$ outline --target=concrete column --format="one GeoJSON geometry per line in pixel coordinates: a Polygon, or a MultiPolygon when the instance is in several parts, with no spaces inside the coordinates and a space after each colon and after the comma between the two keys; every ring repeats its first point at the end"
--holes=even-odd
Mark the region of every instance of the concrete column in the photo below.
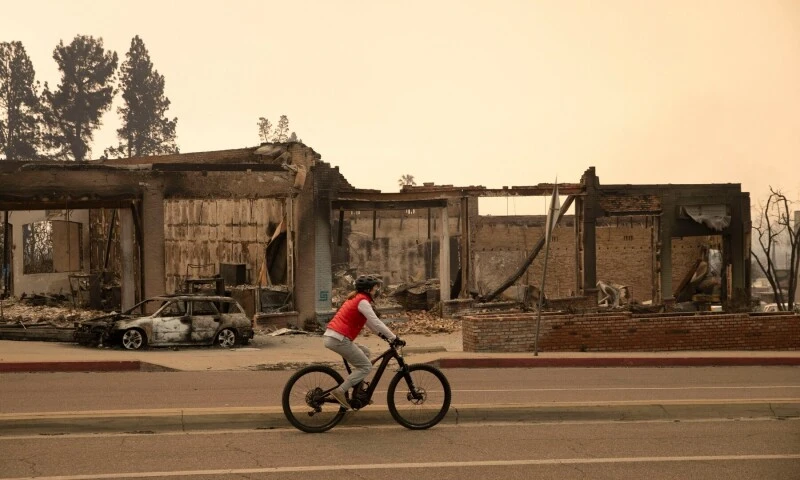
{"type": "Polygon", "coordinates": [[[450,246],[449,227],[448,210],[446,206],[441,209],[441,222],[442,226],[441,231],[439,259],[440,273],[439,271],[440,287],[440,300],[445,301],[450,300],[450,246]]]}
{"type": "Polygon", "coordinates": [[[462,298],[469,298],[469,293],[471,270],[471,230],[469,210],[469,197],[462,197],[461,202],[461,289],[458,295],[462,298]]]}
{"type": "Polygon", "coordinates": [[[287,233],[286,237],[287,245],[287,285],[290,292],[293,292],[292,299],[294,305],[294,309],[303,312],[306,316],[314,308],[307,304],[306,298],[308,290],[306,282],[302,286],[298,286],[295,280],[295,240],[299,239],[296,235],[296,226],[297,220],[294,206],[296,201],[291,197],[287,197],[285,203],[285,213],[287,224],[287,233]]]}
{"type": "Polygon", "coordinates": [[[653,304],[661,304],[663,300],[661,285],[661,278],[660,273],[662,268],[661,227],[660,216],[652,216],[653,224],[651,237],[652,251],[652,286],[651,297],[653,304]]]}
{"type": "Polygon", "coordinates": [[[661,303],[674,301],[672,279],[672,233],[674,222],[675,205],[671,198],[664,195],[662,198],[662,214],[660,224],[659,240],[660,244],[660,265],[661,303]]]}
{"type": "Polygon", "coordinates": [[[582,180],[585,187],[586,195],[583,201],[583,206],[581,214],[582,220],[582,237],[583,259],[582,263],[583,267],[582,294],[586,295],[596,290],[596,285],[597,281],[596,274],[596,220],[598,213],[599,182],[593,166],[584,173],[582,180]]]}
{"type": "Polygon", "coordinates": [[[135,293],[136,291],[134,269],[134,234],[133,213],[130,208],[123,208],[119,210],[120,228],[121,262],[121,306],[122,310],[126,310],[132,307],[135,303],[135,293]]]}
{"type": "Polygon", "coordinates": [[[315,309],[316,312],[329,312],[331,308],[332,276],[331,224],[330,217],[330,200],[327,198],[318,198],[315,207],[314,217],[315,217],[315,256],[314,260],[315,266],[315,296],[316,300],[315,309]]]}
{"type": "Polygon", "coordinates": [[[148,298],[164,294],[166,290],[165,243],[165,216],[164,197],[161,186],[154,185],[144,192],[142,204],[143,257],[142,261],[144,273],[144,297],[148,298]]]}
{"type": "Polygon", "coordinates": [[[581,197],[576,197],[575,202],[574,225],[575,255],[575,286],[574,295],[579,295],[584,290],[583,265],[583,201],[581,197]]]}
{"type": "Polygon", "coordinates": [[[749,280],[745,265],[750,263],[749,246],[745,235],[750,231],[749,224],[749,197],[746,203],[747,210],[746,217],[743,208],[745,203],[741,195],[737,195],[727,202],[731,209],[730,248],[730,253],[725,253],[725,256],[729,258],[732,266],[731,291],[727,292],[729,298],[733,300],[737,300],[737,303],[747,301],[750,296],[745,294],[749,280]],[[741,255],[735,255],[734,252],[741,252],[741,255]]]}

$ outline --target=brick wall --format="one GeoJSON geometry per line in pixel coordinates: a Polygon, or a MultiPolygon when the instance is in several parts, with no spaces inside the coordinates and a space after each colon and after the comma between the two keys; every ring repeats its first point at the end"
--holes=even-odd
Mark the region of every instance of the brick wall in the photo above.
{"type": "MultiPolygon", "coordinates": [[[[631,221],[609,219],[606,224],[598,225],[596,229],[597,249],[597,279],[616,284],[629,286],[632,298],[641,302],[653,299],[653,227],[651,223],[639,220],[631,221]]],[[[475,242],[473,249],[478,292],[486,293],[498,287],[520,266],[543,233],[543,225],[538,225],[539,217],[529,217],[528,221],[521,217],[483,217],[476,223],[475,242]]],[[[570,219],[565,219],[565,225],[559,225],[556,229],[550,249],[548,263],[548,275],[544,292],[549,298],[573,296],[576,292],[575,251],[575,233],[570,219]]],[[[699,257],[700,244],[720,244],[719,237],[696,236],[672,239],[672,279],[674,289],[699,257]]],[[[543,250],[537,257],[520,280],[524,284],[541,285],[544,256],[543,250]]],[[[508,289],[506,298],[513,297],[516,293],[508,289]]]]}
{"type": "MultiPolygon", "coordinates": [[[[344,247],[334,246],[334,258],[348,260],[349,265],[359,271],[380,273],[390,283],[424,280],[432,267],[432,279],[438,276],[438,241],[440,217],[435,210],[431,217],[431,240],[427,239],[428,227],[427,208],[414,211],[379,211],[377,215],[376,239],[372,239],[373,225],[372,212],[346,212],[344,247]]],[[[543,234],[544,216],[478,216],[472,228],[472,251],[475,283],[469,289],[485,294],[497,288],[522,264],[543,234]]],[[[633,299],[641,302],[653,299],[653,222],[644,217],[603,219],[597,226],[597,279],[628,286],[633,299]]],[[[576,294],[575,235],[571,217],[565,217],[555,231],[549,254],[545,293],[549,298],[568,297],[576,294]]],[[[701,244],[719,244],[719,237],[680,237],[672,239],[672,286],[676,287],[698,258],[701,244]]],[[[543,250],[520,279],[519,284],[541,285],[544,254],[543,250]]],[[[458,213],[453,206],[449,212],[450,236],[461,235],[458,213]]],[[[518,300],[518,290],[509,288],[502,296],[508,300],[518,300]]],[[[333,213],[333,222],[338,226],[338,211],[333,213]]]]}
{"type": "MultiPolygon", "coordinates": [[[[539,352],[568,351],[593,351],[597,352],[642,351],[735,350],[800,350],[800,315],[784,314],[765,315],[759,314],[653,315],[634,315],[629,313],[580,315],[542,314],[539,336],[539,352]]],[[[463,350],[470,352],[533,352],[537,318],[535,313],[511,314],[471,316],[462,318],[463,350]]]]}

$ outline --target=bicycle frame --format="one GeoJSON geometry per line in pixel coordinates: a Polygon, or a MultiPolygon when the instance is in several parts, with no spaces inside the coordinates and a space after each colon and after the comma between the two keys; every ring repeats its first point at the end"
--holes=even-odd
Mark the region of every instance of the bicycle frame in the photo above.
{"type": "MultiPolygon", "coordinates": [[[[365,393],[364,406],[368,404],[380,380],[390,361],[393,359],[397,360],[399,367],[399,372],[408,373],[408,368],[402,356],[395,347],[390,346],[386,351],[371,361],[373,366],[380,360],[380,364],[374,374],[365,393]]],[[[411,378],[406,375],[406,380],[411,388],[411,391],[415,391],[411,378]]],[[[346,369],[349,374],[353,371],[348,363],[344,358],[343,361],[346,369]]],[[[360,383],[353,387],[354,397],[359,388],[360,383]]]]}

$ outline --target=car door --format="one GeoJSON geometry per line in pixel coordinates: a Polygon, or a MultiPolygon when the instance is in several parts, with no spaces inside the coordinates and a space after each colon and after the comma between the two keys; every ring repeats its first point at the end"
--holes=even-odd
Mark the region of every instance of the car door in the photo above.
{"type": "Polygon", "coordinates": [[[191,318],[188,313],[186,302],[181,300],[169,300],[152,317],[152,334],[151,345],[176,345],[189,343],[192,325],[191,318]]]}
{"type": "Polygon", "coordinates": [[[213,302],[206,300],[191,300],[191,339],[192,343],[205,344],[213,343],[213,341],[218,329],[221,316],[213,302]]]}

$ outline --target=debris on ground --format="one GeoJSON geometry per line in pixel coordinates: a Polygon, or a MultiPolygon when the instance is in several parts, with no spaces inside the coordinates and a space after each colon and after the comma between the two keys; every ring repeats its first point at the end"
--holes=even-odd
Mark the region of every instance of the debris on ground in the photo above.
{"type": "Polygon", "coordinates": [[[50,306],[38,305],[39,301],[37,296],[35,301],[31,302],[21,299],[8,298],[2,301],[2,307],[0,317],[0,325],[7,324],[40,325],[50,325],[63,328],[72,327],[74,323],[105,315],[107,312],[77,308],[72,306],[71,302],[64,302],[50,306]]]}
{"type": "MultiPolygon", "coordinates": [[[[447,318],[442,318],[428,311],[407,311],[403,312],[383,315],[381,319],[397,335],[419,334],[428,335],[428,334],[451,333],[456,332],[461,330],[461,321],[457,319],[447,318]]],[[[366,328],[361,335],[367,335],[371,333],[366,328]]]]}
{"type": "Polygon", "coordinates": [[[303,330],[286,328],[282,328],[267,334],[270,336],[293,335],[309,335],[310,333],[303,330]]]}

